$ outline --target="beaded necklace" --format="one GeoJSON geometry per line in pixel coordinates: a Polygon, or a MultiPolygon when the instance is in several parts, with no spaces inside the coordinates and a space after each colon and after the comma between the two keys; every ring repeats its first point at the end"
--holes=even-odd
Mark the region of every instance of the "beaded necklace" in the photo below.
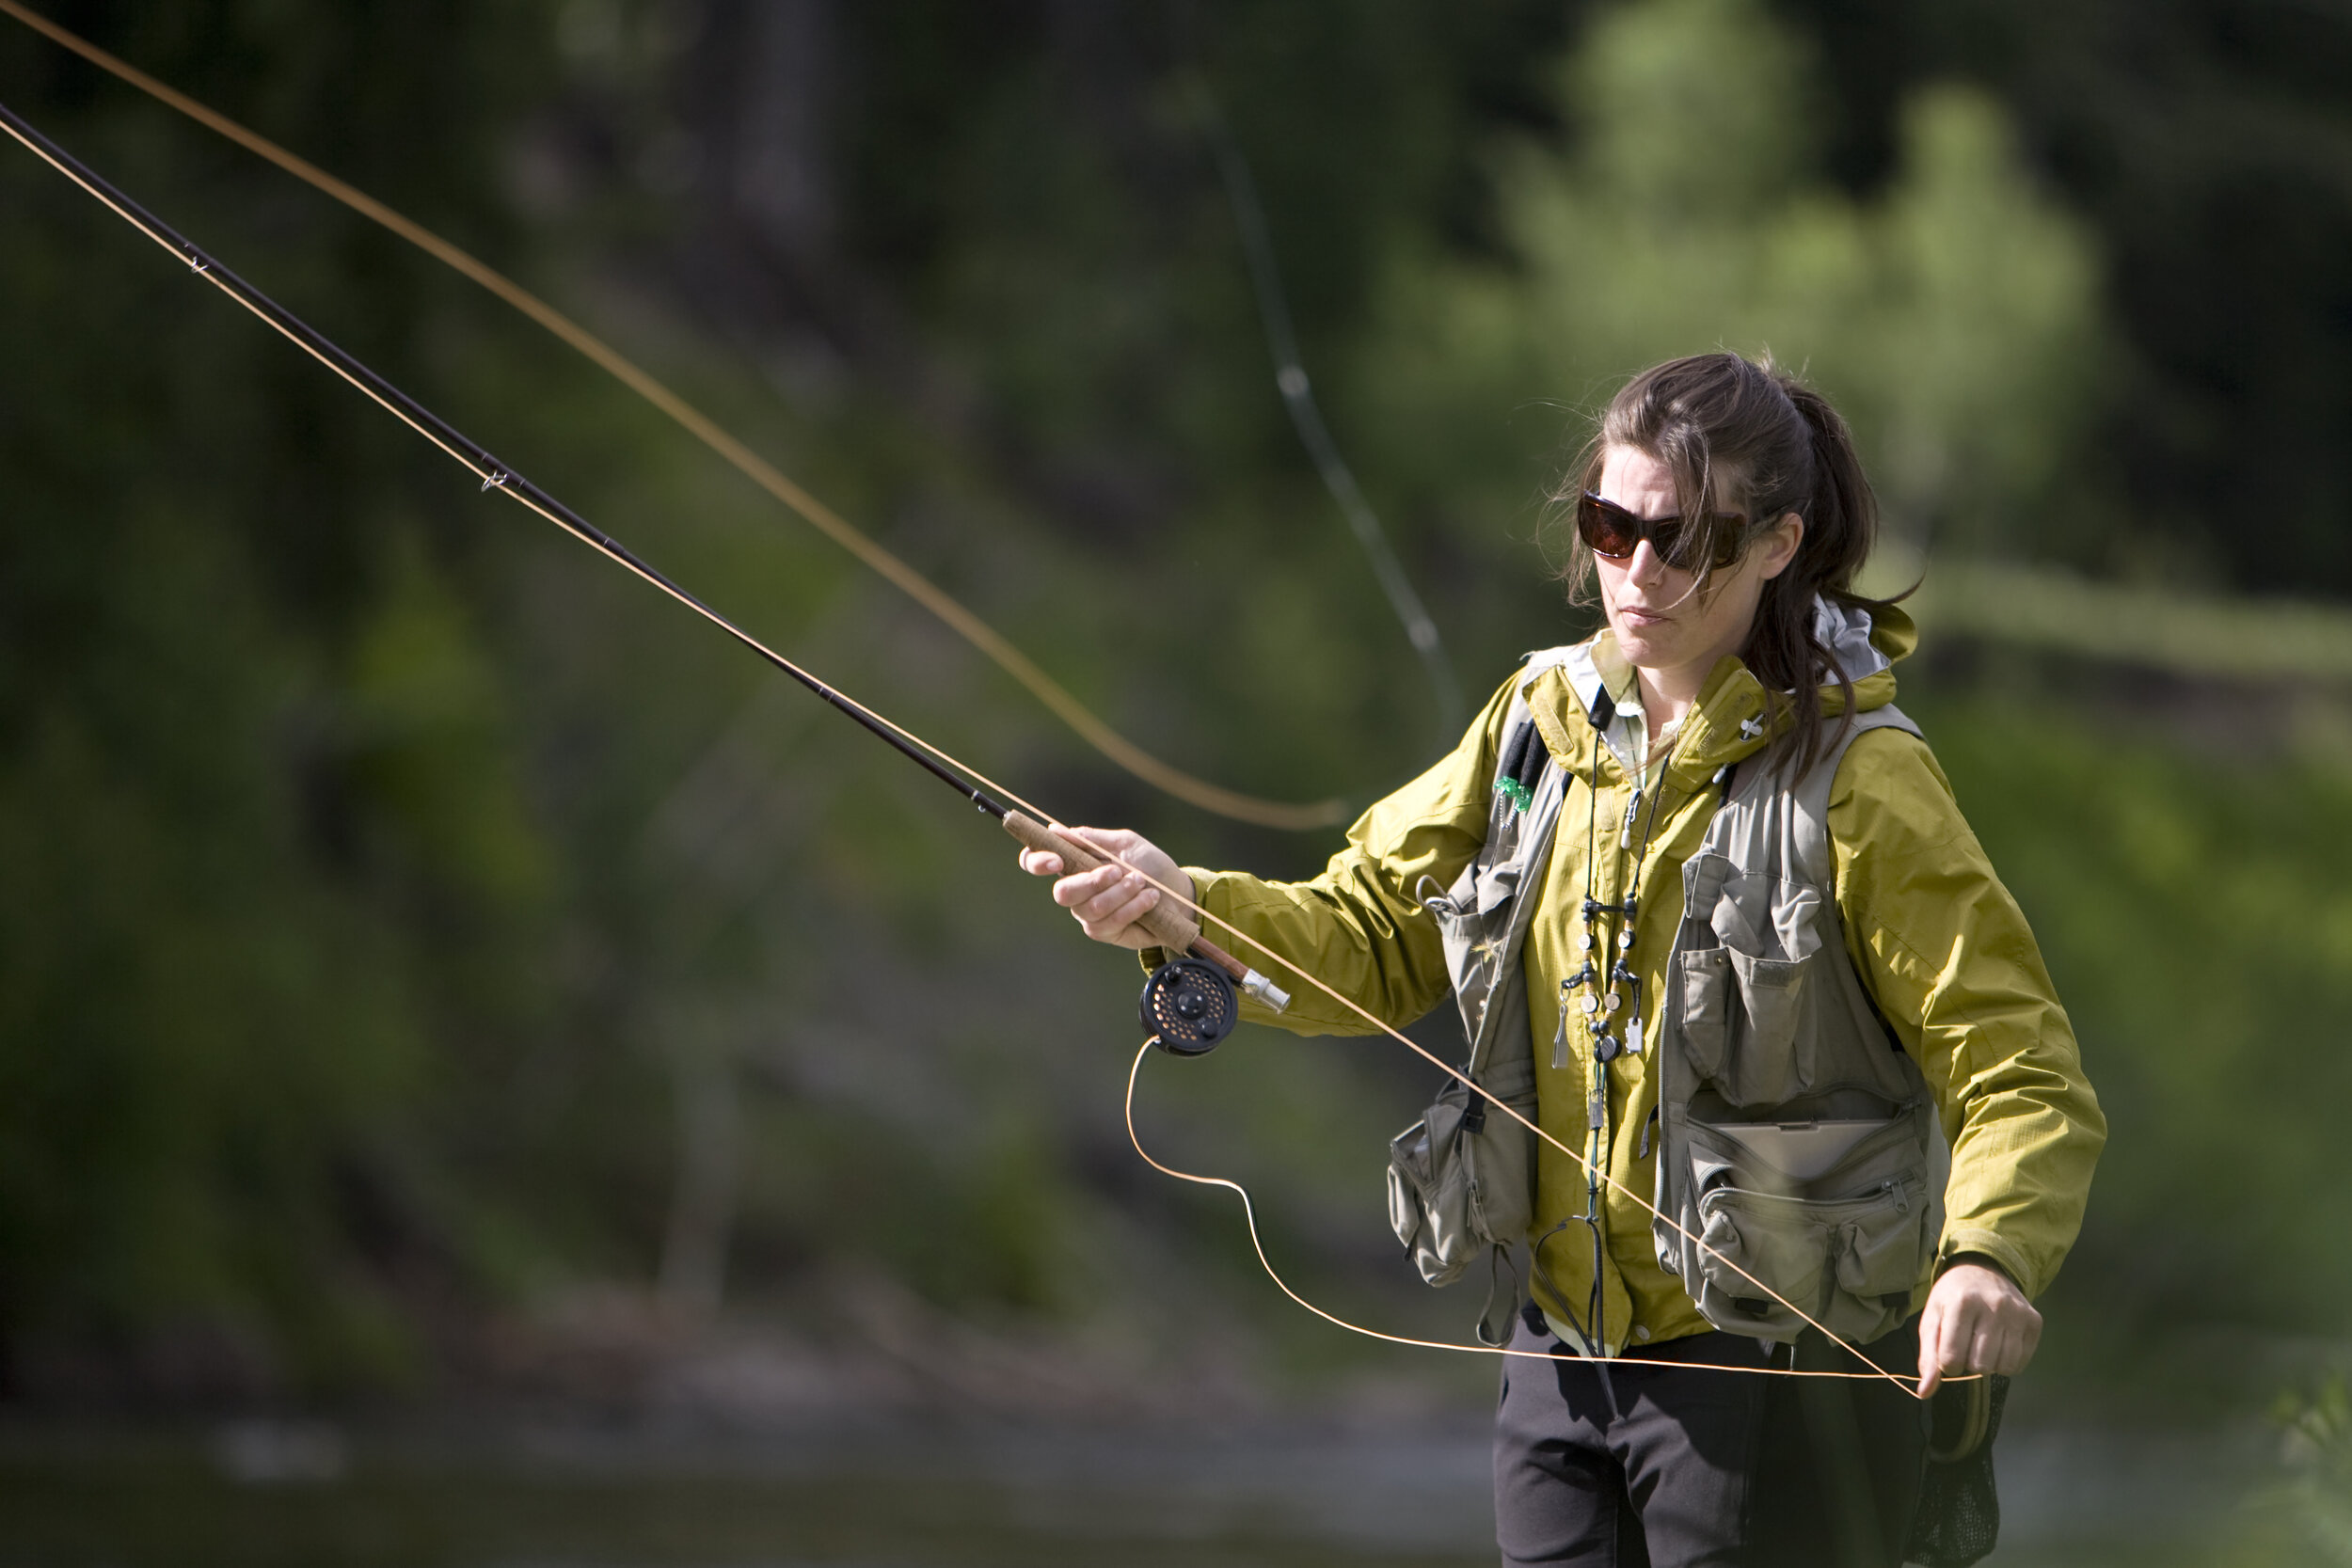
{"type": "MultiPolygon", "coordinates": [[[[1586,1201],[1584,1212],[1562,1221],[1535,1243],[1530,1263],[1565,1311],[1566,1298],[1542,1264],[1542,1245],[1571,1224],[1584,1224],[1592,1243],[1591,1282],[1584,1323],[1576,1324],[1586,1354],[1607,1354],[1603,1291],[1604,1250],[1599,1208],[1602,1173],[1608,1160],[1610,1125],[1608,1088],[1610,1066],[1620,1054],[1642,1052],[1641,978],[1630,963],[1647,847],[1658,820],[1667,769],[1681,735],[1680,724],[1654,762],[1647,755],[1632,771],[1632,790],[1618,838],[1620,851],[1631,850],[1622,902],[1604,902],[1597,897],[1598,789],[1590,785],[1584,892],[1580,910],[1584,927],[1577,941],[1584,960],[1579,971],[1562,980],[1552,1065],[1556,1070],[1568,1068],[1568,1026],[1571,1010],[1581,1012],[1591,1037],[1593,1071],[1587,1104],[1586,1201]],[[1603,916],[1619,917],[1613,942],[1608,936],[1603,916]],[[1622,1034],[1612,1032],[1621,1010],[1627,1014],[1622,1034]],[[1637,818],[1643,821],[1638,844],[1633,837],[1637,818]],[[1641,816],[1645,794],[1650,802],[1645,819],[1641,816]]],[[[1597,726],[1605,745],[1606,725],[1597,726]]]]}

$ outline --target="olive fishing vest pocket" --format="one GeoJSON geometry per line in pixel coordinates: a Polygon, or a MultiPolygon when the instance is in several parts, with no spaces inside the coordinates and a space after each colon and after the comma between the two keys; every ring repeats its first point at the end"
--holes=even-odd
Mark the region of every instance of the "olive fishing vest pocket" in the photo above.
{"type": "Polygon", "coordinates": [[[1717,1326],[1759,1338],[1792,1341],[1806,1326],[1806,1317],[1852,1343],[1866,1342],[1901,1324],[1932,1241],[1929,1177],[1916,1117],[1901,1112],[1888,1117],[1816,1117],[1787,1123],[1687,1120],[1681,1144],[1689,1196],[1678,1218],[1693,1237],[1674,1234],[1676,1265],[1701,1313],[1717,1326]]]}
{"type": "Polygon", "coordinates": [[[1684,871],[1685,908],[1670,963],[1664,1037],[1659,1056],[1662,1143],[1657,1178],[1659,1258],[1716,1327],[1763,1338],[1792,1341],[1811,1320],[1850,1341],[1864,1342],[1901,1323],[1940,1234],[1941,1195],[1932,1180],[1933,1108],[1924,1078],[1881,1021],[1846,951],[1826,825],[1827,798],[1836,767],[1854,734],[1910,722],[1889,707],[1861,717],[1843,742],[1791,787],[1771,779],[1765,758],[1750,759],[1684,871]]]}
{"type": "Polygon", "coordinates": [[[1454,1282],[1484,1256],[1497,1271],[1479,1331],[1489,1344],[1507,1339],[1518,1302],[1516,1283],[1506,1298],[1501,1281],[1510,1248],[1524,1239],[1533,1218],[1534,1139],[1527,1125],[1495,1109],[1499,1104],[1533,1120],[1536,1105],[1535,1075],[1520,954],[1549,860],[1565,785],[1520,698],[1511,706],[1486,838],[1478,856],[1442,894],[1427,879],[1415,895],[1437,922],[1470,1048],[1463,1072],[1476,1086],[1450,1078],[1420,1120],[1391,1140],[1387,1182],[1391,1224],[1425,1282],[1441,1287],[1454,1282]]]}
{"type": "Polygon", "coordinates": [[[1391,1140],[1387,1181],[1391,1224],[1426,1283],[1438,1286],[1452,1284],[1493,1246],[1507,1246],[1524,1236],[1532,1217],[1532,1137],[1523,1126],[1489,1110],[1489,1098],[1533,1117],[1535,1106],[1533,1058],[1518,1072],[1486,1074],[1474,1106],[1470,1090],[1458,1081],[1450,1081],[1417,1122],[1391,1140]],[[1522,1081],[1515,1094],[1512,1077],[1522,1081]]]}

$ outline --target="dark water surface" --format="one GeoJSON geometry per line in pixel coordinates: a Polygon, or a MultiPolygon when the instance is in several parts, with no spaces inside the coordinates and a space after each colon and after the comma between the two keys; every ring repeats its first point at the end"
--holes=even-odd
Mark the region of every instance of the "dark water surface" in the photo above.
{"type": "Polygon", "coordinates": [[[1132,1563],[1146,1568],[1211,1563],[1291,1568],[1375,1560],[1401,1568],[1446,1568],[1491,1560],[1483,1433],[1399,1440],[1300,1433],[1226,1435],[1017,1430],[831,1434],[729,1442],[569,1429],[512,1432],[495,1439],[344,1438],[329,1428],[246,1425],[174,1438],[16,1432],[0,1444],[0,1561],[8,1564],[422,1568],[426,1565],[803,1565],[851,1568],[1132,1563]]]}
{"type": "MultiPolygon", "coordinates": [[[[1355,1562],[1395,1568],[1464,1568],[1493,1562],[1484,1427],[1374,1435],[1295,1430],[1229,1433],[977,1429],[841,1433],[745,1440],[529,1425],[489,1433],[345,1433],[300,1423],[246,1423],[164,1435],[17,1427],[0,1432],[0,1565],[278,1568],[925,1568],[1119,1564],[1145,1568],[1315,1568],[1355,1562]]],[[[2206,1453],[2089,1434],[2021,1433],[2002,1445],[2007,1536],[1991,1565],[2192,1564],[2213,1561],[2233,1502],[2206,1453]]]]}

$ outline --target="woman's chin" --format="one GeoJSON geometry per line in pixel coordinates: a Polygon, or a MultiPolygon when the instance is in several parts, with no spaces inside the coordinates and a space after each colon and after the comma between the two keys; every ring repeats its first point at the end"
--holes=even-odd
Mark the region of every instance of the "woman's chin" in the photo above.
{"type": "Polygon", "coordinates": [[[1671,662],[1669,643],[1672,626],[1664,623],[1630,623],[1623,619],[1613,619],[1612,627],[1620,651],[1629,663],[1641,668],[1654,668],[1671,662]]]}

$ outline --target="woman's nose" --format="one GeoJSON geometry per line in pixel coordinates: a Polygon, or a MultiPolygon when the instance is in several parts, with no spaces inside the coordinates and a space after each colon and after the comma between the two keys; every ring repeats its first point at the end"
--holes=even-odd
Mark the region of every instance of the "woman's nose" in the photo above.
{"type": "Polygon", "coordinates": [[[1628,575],[1635,583],[1646,586],[1661,581],[1669,569],[1657,551],[1652,541],[1645,537],[1641,539],[1628,563],[1628,575]]]}

